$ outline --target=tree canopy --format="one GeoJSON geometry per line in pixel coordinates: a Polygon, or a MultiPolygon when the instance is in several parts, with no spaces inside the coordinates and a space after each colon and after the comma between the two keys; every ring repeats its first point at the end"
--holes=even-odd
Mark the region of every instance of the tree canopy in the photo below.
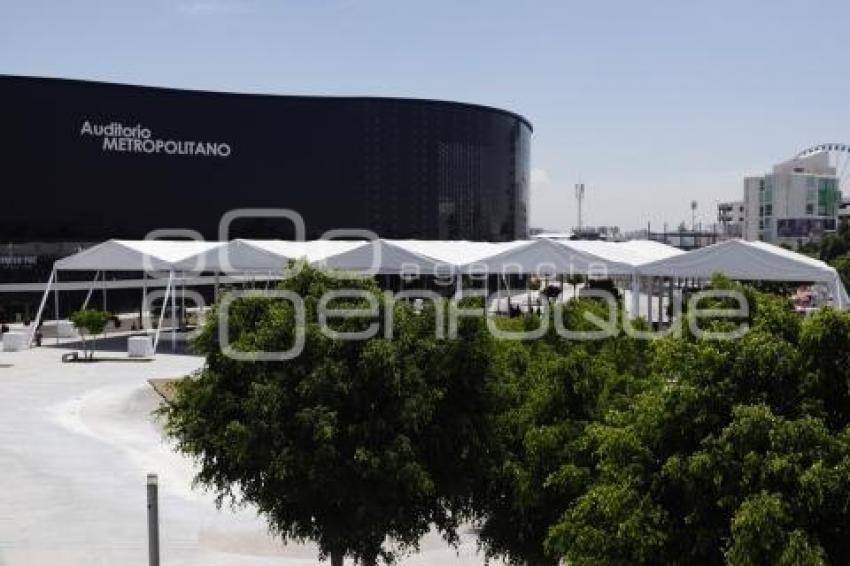
{"type": "MultiPolygon", "coordinates": [[[[366,564],[393,560],[400,553],[413,548],[433,524],[452,542],[460,521],[469,514],[474,484],[480,480],[480,463],[487,459],[496,397],[490,389],[499,370],[494,342],[481,318],[462,321],[458,340],[439,340],[436,335],[436,312],[445,305],[432,305],[417,313],[405,302],[390,303],[371,281],[335,278],[304,265],[298,275],[283,282],[279,288],[296,293],[305,300],[306,332],[303,353],[287,362],[240,362],[223,355],[218,343],[218,316],[212,316],[195,346],[208,359],[205,367],[195,376],[179,383],[175,401],[164,409],[168,429],[182,451],[197,458],[200,465],[198,480],[226,500],[254,505],[267,519],[273,530],[285,539],[315,541],[323,555],[340,565],[344,555],[366,564]],[[318,303],[326,290],[355,289],[365,292],[380,306],[380,321],[388,308],[394,311],[393,339],[385,338],[383,322],[376,336],[367,340],[347,341],[327,336],[318,325],[318,303]]],[[[237,350],[282,351],[291,346],[296,325],[293,304],[283,299],[256,297],[234,302],[228,316],[231,338],[237,350]]],[[[370,321],[340,318],[332,326],[338,332],[362,331],[370,321]]],[[[336,300],[333,307],[365,308],[368,301],[362,297],[336,300]]]]}
{"type": "Polygon", "coordinates": [[[69,319],[79,331],[83,340],[84,349],[87,351],[87,358],[92,359],[94,355],[95,341],[96,337],[104,332],[108,323],[112,317],[111,313],[95,309],[84,309],[75,312],[70,315],[69,319]]]}
{"type": "Polygon", "coordinates": [[[552,556],[565,557],[572,564],[610,563],[791,564],[847,563],[850,558],[850,517],[846,502],[850,487],[850,406],[847,401],[850,367],[846,354],[850,339],[850,317],[827,309],[801,322],[771,307],[778,299],[760,295],[752,330],[741,340],[714,343],[689,338],[662,340],[653,345],[651,372],[661,385],[637,394],[628,410],[610,411],[602,421],[586,427],[586,443],[594,458],[595,482],[570,505],[550,531],[545,545],[552,556]]]}
{"type": "MultiPolygon", "coordinates": [[[[434,526],[453,542],[463,521],[476,523],[485,553],[513,564],[850,564],[850,314],[825,309],[804,319],[792,311],[788,299],[716,278],[713,286],[743,292],[751,307],[741,320],[718,319],[705,321],[714,330],[746,321],[749,331],[734,341],[694,335],[682,319],[674,322],[681,331],[649,341],[621,333],[590,341],[566,340],[550,328],[540,339],[524,341],[493,337],[483,316],[462,319],[456,340],[436,334],[447,305],[427,301],[421,309],[389,298],[367,279],[344,280],[307,267],[279,287],[305,298],[306,333],[303,353],[287,362],[239,361],[224,355],[218,342],[219,316],[211,316],[195,346],[207,358],[203,371],[179,383],[175,401],[162,410],[180,449],[200,462],[199,480],[226,501],[255,505],[283,539],[312,540],[337,565],[345,555],[365,564],[393,560],[417,546],[420,536],[434,526]],[[343,341],[320,330],[318,306],[327,290],[354,288],[364,292],[379,307],[375,320],[337,319],[333,329],[352,332],[377,323],[377,335],[361,341],[343,341]]],[[[236,350],[284,351],[295,340],[296,309],[285,299],[254,297],[234,302],[226,319],[236,350]]],[[[564,306],[565,325],[572,330],[597,330],[591,320],[607,318],[605,301],[582,297],[564,306]]],[[[498,320],[505,331],[533,330],[554,312],[498,320]]],[[[365,309],[371,301],[361,296],[340,299],[337,305],[365,309]]]]}

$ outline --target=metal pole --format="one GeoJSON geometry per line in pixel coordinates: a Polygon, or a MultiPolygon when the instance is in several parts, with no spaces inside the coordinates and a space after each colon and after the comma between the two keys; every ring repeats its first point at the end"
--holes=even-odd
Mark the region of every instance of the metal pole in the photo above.
{"type": "Polygon", "coordinates": [[[169,295],[171,291],[174,273],[170,272],[163,301],[158,323],[155,333],[153,349],[156,356],[161,331],[164,320],[164,316],[168,305],[169,295]]]}
{"type": "Polygon", "coordinates": [[[142,288],[142,306],[140,310],[139,329],[140,331],[145,329],[145,321],[144,323],[145,310],[147,306],[147,286],[146,282],[147,276],[147,272],[143,271],[142,288]]]}
{"type": "Polygon", "coordinates": [[[177,303],[176,284],[176,279],[175,282],[175,287],[172,293],[171,301],[172,307],[172,311],[171,322],[172,324],[171,339],[172,352],[176,352],[176,307],[177,303]]]}
{"type": "Polygon", "coordinates": [[[676,313],[676,309],[674,307],[674,291],[675,279],[671,277],[668,282],[668,291],[667,295],[668,297],[667,310],[668,324],[672,325],[673,317],[676,313]]]}
{"type": "Polygon", "coordinates": [[[158,478],[156,474],[147,474],[147,507],[149,566],[160,566],[159,534],[158,509],[158,478]]]}
{"type": "Polygon", "coordinates": [[[640,279],[636,271],[632,273],[631,288],[631,310],[630,315],[632,320],[636,319],[640,317],[639,307],[640,279]]]}
{"type": "Polygon", "coordinates": [[[56,270],[54,266],[48,281],[38,309],[30,331],[28,346],[31,347],[37,330],[38,325],[41,321],[46,303],[56,276],[56,270]]]}
{"type": "Polygon", "coordinates": [[[664,286],[665,280],[663,277],[658,279],[657,314],[657,321],[660,328],[663,321],[663,312],[664,286]]]}
{"type": "Polygon", "coordinates": [[[655,280],[652,276],[648,278],[646,297],[647,295],[647,304],[646,306],[647,320],[651,328],[653,321],[653,315],[652,302],[654,291],[655,280]]]}
{"type": "Polygon", "coordinates": [[[94,291],[95,285],[99,276],[101,272],[97,271],[93,280],[92,284],[87,293],[86,297],[82,306],[81,310],[86,310],[88,307],[91,298],[94,291]]]}
{"type": "MultiPolygon", "coordinates": [[[[55,323],[56,342],[57,346],[60,342],[59,333],[59,304],[58,273],[57,271],[55,276],[54,297],[55,323]]],[[[37,333],[37,327],[36,330],[37,333]]]]}

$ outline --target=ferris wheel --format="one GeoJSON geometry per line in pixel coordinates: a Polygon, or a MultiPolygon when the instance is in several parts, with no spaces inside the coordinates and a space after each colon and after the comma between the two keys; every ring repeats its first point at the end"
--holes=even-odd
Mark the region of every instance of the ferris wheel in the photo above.
{"type": "Polygon", "coordinates": [[[839,188],[844,196],[850,196],[850,143],[826,143],[807,148],[797,154],[794,158],[803,158],[818,154],[828,154],[830,166],[834,167],[838,178],[839,188]]]}

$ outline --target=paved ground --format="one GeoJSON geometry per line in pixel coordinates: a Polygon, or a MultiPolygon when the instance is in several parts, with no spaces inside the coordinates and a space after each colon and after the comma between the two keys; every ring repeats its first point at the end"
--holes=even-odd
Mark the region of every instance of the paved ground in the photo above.
{"type": "MultiPolygon", "coordinates": [[[[114,360],[88,364],[60,364],[63,348],[45,347],[24,352],[0,352],[0,566],[147,564],[145,478],[147,472],[159,473],[163,565],[247,566],[316,564],[315,549],[304,545],[283,546],[268,535],[264,522],[249,509],[216,511],[212,496],[191,489],[192,464],[168,448],[150,414],[158,399],[145,380],[183,375],[200,366],[201,360],[193,356],[161,355],[153,362],[129,361],[116,351],[103,354],[114,360]]],[[[450,548],[434,535],[424,539],[421,553],[402,561],[412,565],[481,565],[484,559],[476,553],[475,538],[467,535],[458,550],[450,548]]]]}

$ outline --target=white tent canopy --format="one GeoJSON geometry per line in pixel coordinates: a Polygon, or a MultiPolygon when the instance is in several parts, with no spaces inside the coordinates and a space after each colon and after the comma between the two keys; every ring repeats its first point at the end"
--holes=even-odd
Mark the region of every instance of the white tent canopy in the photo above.
{"type": "Polygon", "coordinates": [[[829,287],[838,308],[850,307],[845,289],[836,270],[822,261],[776,246],[763,242],[754,242],[739,240],[730,240],[664,259],[640,265],[637,270],[638,274],[643,276],[697,278],[706,279],[717,273],[723,274],[733,280],[750,280],[824,283],[829,287]]]}
{"type": "Polygon", "coordinates": [[[595,241],[575,241],[540,239],[497,242],[419,240],[364,240],[354,241],[332,240],[295,241],[238,239],[226,243],[212,242],[154,240],[148,241],[111,240],[59,261],[55,264],[56,270],[86,270],[119,271],[144,270],[185,272],[256,273],[279,273],[288,261],[302,259],[311,264],[339,269],[380,274],[398,274],[404,272],[426,274],[442,274],[446,272],[531,273],[548,272],[571,273],[606,272],[612,275],[630,275],[637,266],[652,260],[672,257],[683,252],[660,243],[639,241],[618,243],[595,241]]]}
{"type": "Polygon", "coordinates": [[[425,275],[440,275],[443,271],[443,262],[412,250],[394,241],[377,239],[363,242],[358,246],[316,262],[313,264],[340,270],[369,274],[388,274],[397,275],[401,274],[414,276],[425,275]]]}
{"type": "Polygon", "coordinates": [[[55,262],[54,269],[64,271],[171,271],[182,262],[221,247],[219,242],[147,240],[136,241],[126,240],[110,240],[55,262]]]}
{"type": "Polygon", "coordinates": [[[823,281],[831,277],[835,270],[823,262],[786,249],[762,242],[751,242],[740,240],[729,240],[676,256],[644,264],[639,267],[641,275],[675,277],[709,278],[716,273],[723,273],[732,279],[741,280],[806,281],[823,281]]]}
{"type": "Polygon", "coordinates": [[[157,271],[170,273],[166,294],[174,302],[175,273],[280,274],[289,260],[302,259],[314,265],[371,274],[456,275],[460,289],[460,274],[582,274],[631,278],[633,310],[635,314],[640,277],[672,277],[706,279],[719,272],[733,279],[824,283],[829,287],[836,307],[850,309],[850,299],[835,269],[820,261],[762,242],[728,241],[685,253],[665,244],[647,241],[613,242],[540,239],[498,242],[395,240],[330,240],[296,241],[239,239],[228,242],[146,240],[142,241],[110,240],[56,262],[39,309],[36,324],[40,319],[49,293],[59,271],[157,271]]]}
{"type": "Polygon", "coordinates": [[[250,274],[263,273],[281,273],[288,261],[302,259],[309,263],[321,262],[330,257],[344,253],[365,245],[366,241],[320,240],[306,241],[260,240],[236,239],[195,256],[188,257],[175,265],[176,270],[197,272],[201,271],[250,274]]]}
{"type": "Polygon", "coordinates": [[[385,240],[393,245],[412,253],[427,257],[444,267],[453,270],[460,270],[466,267],[474,266],[478,263],[505,252],[509,250],[526,246],[530,242],[522,240],[506,242],[461,241],[443,240],[385,240]]]}
{"type": "MultiPolygon", "coordinates": [[[[593,265],[603,264],[611,275],[632,274],[637,266],[650,262],[680,255],[685,252],[671,246],[657,242],[638,240],[623,242],[564,240],[551,240],[556,244],[572,250],[574,254],[593,258],[593,265]]],[[[578,270],[579,274],[585,270],[578,270]]]]}
{"type": "Polygon", "coordinates": [[[560,273],[598,273],[603,271],[613,275],[631,275],[634,267],[640,264],[684,253],[674,247],[656,242],[641,241],[621,242],[556,240],[543,238],[536,239],[494,243],[470,241],[390,240],[385,241],[411,252],[426,256],[461,272],[518,273],[530,273],[551,272],[553,268],[560,273]]]}
{"type": "MultiPolygon", "coordinates": [[[[52,286],[58,282],[60,271],[94,271],[98,273],[113,271],[167,272],[169,274],[162,306],[165,306],[171,298],[173,323],[176,306],[175,279],[176,266],[192,258],[197,257],[221,247],[220,242],[148,240],[137,241],[129,240],[110,240],[55,262],[30,333],[29,342],[33,341],[52,286]]],[[[154,351],[156,350],[166,309],[162,308],[154,340],[154,351]]],[[[58,289],[55,289],[54,309],[58,321],[59,311],[58,289]]],[[[84,309],[88,302],[94,288],[94,280],[84,303],[84,309]]],[[[172,329],[172,345],[175,341],[175,331],[172,329]]]]}
{"type": "Polygon", "coordinates": [[[514,246],[492,256],[480,259],[473,265],[478,271],[492,273],[527,273],[543,275],[568,274],[585,274],[589,273],[614,275],[631,274],[633,268],[626,263],[569,245],[572,242],[564,242],[547,239],[537,239],[525,242],[519,246],[514,246]]]}
{"type": "Polygon", "coordinates": [[[625,250],[629,262],[636,265],[680,255],[684,254],[685,252],[675,247],[664,243],[648,240],[629,240],[631,241],[618,242],[614,243],[604,242],[610,244],[615,248],[625,250]]]}

